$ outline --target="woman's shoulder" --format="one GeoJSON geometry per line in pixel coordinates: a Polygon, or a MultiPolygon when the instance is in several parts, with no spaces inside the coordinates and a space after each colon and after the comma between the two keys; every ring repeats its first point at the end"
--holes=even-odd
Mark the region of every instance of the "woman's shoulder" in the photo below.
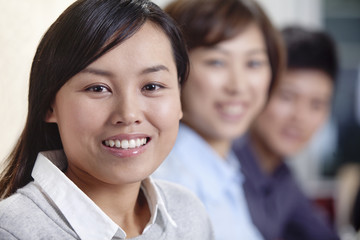
{"type": "Polygon", "coordinates": [[[21,239],[21,231],[28,232],[34,231],[33,226],[36,219],[38,219],[38,211],[34,209],[38,209],[33,199],[32,199],[27,195],[20,191],[24,190],[26,192],[33,187],[26,186],[21,189],[15,193],[8,197],[0,201],[0,227],[1,231],[0,234],[0,238],[7,236],[12,236],[16,239],[21,239]]]}
{"type": "Polygon", "coordinates": [[[29,211],[35,204],[31,197],[24,193],[28,192],[33,186],[30,186],[33,184],[30,184],[20,189],[15,193],[8,197],[0,201],[0,223],[2,224],[6,222],[11,222],[14,218],[16,219],[22,216],[25,216],[29,211]]]}
{"type": "Polygon", "coordinates": [[[15,239],[40,239],[42,235],[45,239],[51,236],[57,236],[53,239],[59,239],[58,236],[66,237],[69,239],[74,239],[77,235],[68,227],[61,214],[56,207],[51,204],[51,200],[47,198],[35,184],[32,182],[20,189],[15,193],[4,200],[0,201],[0,239],[4,239],[5,235],[4,234],[15,237],[15,239]]]}

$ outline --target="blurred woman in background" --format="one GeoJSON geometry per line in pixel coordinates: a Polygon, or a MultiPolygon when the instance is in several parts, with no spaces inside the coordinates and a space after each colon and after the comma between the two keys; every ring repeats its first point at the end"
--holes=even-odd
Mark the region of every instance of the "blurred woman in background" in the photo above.
{"type": "Polygon", "coordinates": [[[181,93],[183,116],[175,146],[169,156],[155,173],[155,177],[162,178],[179,183],[190,189],[202,200],[210,215],[215,231],[216,239],[262,239],[261,235],[253,224],[249,214],[247,205],[242,188],[243,179],[240,169],[240,164],[231,150],[232,141],[242,135],[248,128],[251,122],[264,106],[269,88],[279,76],[283,61],[282,47],[279,35],[261,8],[255,1],[241,0],[178,0],[169,4],[164,10],[177,21],[184,34],[189,51],[190,63],[190,71],[188,79],[182,88],[181,93]]]}

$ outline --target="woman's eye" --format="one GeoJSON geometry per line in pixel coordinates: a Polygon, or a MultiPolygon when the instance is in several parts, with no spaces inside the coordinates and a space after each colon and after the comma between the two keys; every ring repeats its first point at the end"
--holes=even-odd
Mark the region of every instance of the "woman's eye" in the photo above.
{"type": "Polygon", "coordinates": [[[208,60],[207,59],[206,64],[210,66],[221,67],[225,65],[225,62],[221,60],[215,59],[211,59],[213,60],[208,60]]]}
{"type": "Polygon", "coordinates": [[[107,92],[109,91],[107,87],[100,85],[97,85],[89,87],[85,90],[87,91],[99,93],[103,92],[107,92]]]}
{"type": "Polygon", "coordinates": [[[286,92],[280,92],[278,95],[280,98],[281,99],[285,101],[290,101],[294,98],[293,94],[286,92]]]}
{"type": "Polygon", "coordinates": [[[247,66],[251,68],[258,68],[266,64],[266,61],[256,60],[251,60],[247,62],[247,66]]]}
{"type": "Polygon", "coordinates": [[[155,91],[160,89],[161,88],[163,87],[157,84],[148,84],[144,86],[143,89],[145,91],[155,91]]]}

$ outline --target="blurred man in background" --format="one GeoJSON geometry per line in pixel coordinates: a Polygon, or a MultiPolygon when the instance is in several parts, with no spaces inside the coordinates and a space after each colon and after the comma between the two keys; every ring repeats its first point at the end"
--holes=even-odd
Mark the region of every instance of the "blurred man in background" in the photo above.
{"type": "Polygon", "coordinates": [[[244,188],[252,219],[266,240],[282,239],[291,240],[297,239],[305,240],[327,240],[338,239],[337,235],[327,220],[321,215],[317,211],[300,189],[290,170],[284,162],[286,158],[300,152],[326,120],[330,111],[337,70],[337,60],[334,42],[326,33],[318,31],[311,31],[297,27],[289,27],[282,31],[287,51],[287,68],[283,76],[276,84],[269,97],[269,102],[263,111],[256,119],[247,135],[234,144],[233,148],[241,163],[241,167],[245,177],[244,188]]]}

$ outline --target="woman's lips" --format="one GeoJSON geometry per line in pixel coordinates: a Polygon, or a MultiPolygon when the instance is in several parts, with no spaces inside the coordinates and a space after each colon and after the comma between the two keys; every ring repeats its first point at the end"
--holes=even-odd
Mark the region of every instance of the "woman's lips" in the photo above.
{"type": "Polygon", "coordinates": [[[102,141],[102,144],[105,148],[108,151],[113,155],[123,158],[132,157],[136,156],[146,151],[148,145],[151,140],[151,138],[143,134],[126,134],[124,135],[117,135],[102,141]]]}
{"type": "Polygon", "coordinates": [[[135,138],[133,139],[121,139],[123,140],[117,139],[112,139],[103,141],[103,144],[108,147],[112,148],[125,149],[131,149],[138,148],[146,144],[147,142],[147,138],[135,138]]]}
{"type": "Polygon", "coordinates": [[[225,105],[221,106],[221,112],[222,110],[225,114],[230,115],[240,115],[244,112],[244,108],[243,105],[225,105]]]}
{"type": "Polygon", "coordinates": [[[246,104],[242,103],[243,102],[239,103],[237,102],[235,103],[220,103],[216,104],[216,108],[223,118],[227,120],[231,120],[236,121],[241,119],[246,112],[247,108],[246,104]]]}

